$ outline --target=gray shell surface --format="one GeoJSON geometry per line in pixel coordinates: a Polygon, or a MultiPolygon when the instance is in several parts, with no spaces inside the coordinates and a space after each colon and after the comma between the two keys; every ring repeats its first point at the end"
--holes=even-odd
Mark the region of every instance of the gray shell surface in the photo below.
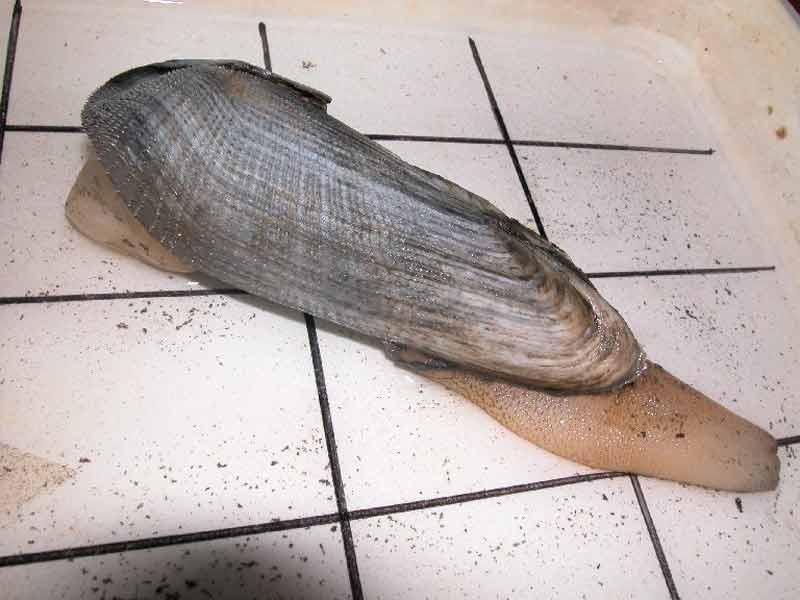
{"type": "Polygon", "coordinates": [[[133,216],[157,239],[185,263],[245,291],[306,312],[392,344],[406,346],[459,365],[497,373],[511,379],[550,389],[593,391],[615,387],[635,378],[644,366],[644,354],[624,321],[561,250],[504,214],[487,201],[449,181],[411,165],[326,113],[327,95],[237,61],[172,61],[143,67],[118,75],[91,96],[82,113],[82,121],[100,160],[133,216]]]}

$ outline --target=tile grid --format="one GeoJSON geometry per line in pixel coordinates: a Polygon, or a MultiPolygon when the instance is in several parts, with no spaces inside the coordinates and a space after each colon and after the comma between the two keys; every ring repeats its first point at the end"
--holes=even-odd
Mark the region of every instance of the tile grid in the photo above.
{"type": "MultiPolygon", "coordinates": [[[[624,476],[619,473],[596,473],[591,474],[502,487],[496,489],[379,507],[348,511],[345,504],[340,504],[337,491],[338,513],[193,533],[141,539],[124,542],[80,547],[0,557],[0,567],[113,553],[141,549],[266,533],[353,520],[473,501],[487,498],[570,485],[586,481],[624,476]]],[[[573,144],[566,142],[512,141],[506,131],[502,140],[475,138],[449,138],[429,136],[392,136],[376,134],[369,136],[377,140],[450,142],[530,145],[550,147],[572,147],[616,150],[710,154],[714,150],[700,150],[594,144],[573,144]]],[[[5,125],[13,65],[22,7],[21,2],[16,0],[12,17],[3,89],[0,140],[6,131],[80,132],[82,128],[67,126],[5,125]]],[[[95,300],[138,297],[184,296],[243,293],[239,290],[225,289],[221,290],[208,290],[137,292],[117,294],[83,294],[56,296],[0,298],[0,304],[11,304],[37,302],[95,300]]],[[[593,277],[611,277],[732,273],[773,270],[772,266],[710,269],[689,269],[594,273],[593,277]]],[[[638,499],[657,554],[661,548],[636,476],[630,478],[638,499]]],[[[315,356],[312,342],[312,356],[320,392],[320,401],[324,421],[327,404],[319,345],[315,356]]],[[[779,440],[781,446],[800,443],[800,436],[790,436],[779,440]]],[[[316,339],[316,332],[311,318],[307,317],[309,340],[316,339]]],[[[326,440],[335,452],[332,423],[330,423],[330,439],[326,425],[326,440]]],[[[671,595],[677,597],[673,582],[670,577],[667,582],[671,595]]],[[[470,40],[474,58],[479,59],[474,41],[470,40]]],[[[523,175],[518,171],[521,184],[527,188],[523,175]]],[[[344,498],[340,471],[339,480],[344,498]]],[[[265,60],[270,57],[265,49],[265,60]]],[[[510,156],[515,156],[511,145],[510,156]]],[[[326,416],[330,420],[329,407],[326,416]]]]}
{"type": "MultiPolygon", "coordinates": [[[[255,535],[337,523],[340,517],[339,512],[249,525],[180,534],[149,537],[119,542],[70,547],[47,551],[24,553],[0,556],[0,568],[110,554],[255,535]]],[[[592,481],[625,477],[626,473],[610,472],[599,472],[512,485],[465,493],[348,511],[346,515],[349,521],[354,521],[489,499],[548,489],[558,488],[592,481]]]]}

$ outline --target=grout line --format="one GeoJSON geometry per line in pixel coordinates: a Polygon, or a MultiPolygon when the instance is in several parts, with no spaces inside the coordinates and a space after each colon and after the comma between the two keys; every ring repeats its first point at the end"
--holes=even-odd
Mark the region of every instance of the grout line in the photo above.
{"type": "Polygon", "coordinates": [[[493,112],[499,129],[508,151],[520,183],[536,224],[540,236],[547,240],[546,233],[522,169],[514,147],[512,143],[498,104],[493,92],[476,44],[470,36],[468,40],[472,53],[473,58],[482,80],[493,112]]]}
{"type": "Polygon", "coordinates": [[[363,598],[349,519],[347,512],[346,500],[334,432],[317,334],[314,318],[310,315],[304,314],[305,318],[321,413],[333,484],[342,531],[342,536],[353,598],[363,598]]]}
{"type": "MultiPolygon", "coordinates": [[[[246,536],[304,528],[340,522],[343,515],[338,512],[327,514],[273,521],[265,523],[182,534],[169,535],[102,544],[90,545],[46,551],[0,556],[0,568],[20,565],[111,554],[170,546],[246,536]]],[[[573,485],[579,483],[621,477],[624,473],[602,472],[560,478],[424,500],[355,510],[344,514],[350,532],[350,520],[359,520],[386,515],[470,502],[479,500],[573,485]]]]}
{"type": "Polygon", "coordinates": [[[612,150],[621,151],[634,151],[650,153],[667,153],[697,155],[711,155],[715,152],[713,148],[703,149],[668,147],[625,145],[571,142],[565,142],[538,140],[522,140],[516,141],[512,140],[512,144],[523,146],[547,147],[558,148],[612,150]]]}
{"type": "Polygon", "coordinates": [[[374,141],[392,141],[425,142],[457,143],[470,144],[505,145],[505,140],[496,138],[465,137],[457,136],[440,136],[418,135],[392,134],[363,134],[368,138],[374,141]]]}
{"type": "Polygon", "coordinates": [[[342,535],[352,594],[354,600],[363,598],[363,594],[352,535],[344,488],[327,392],[320,350],[314,317],[305,313],[305,318],[321,413],[335,495],[340,518],[342,535]]]}
{"type": "Polygon", "coordinates": [[[363,600],[364,596],[358,568],[357,559],[349,516],[341,514],[339,520],[349,578],[351,590],[351,598],[354,600],[363,600]]]}
{"type": "Polygon", "coordinates": [[[0,556],[0,568],[21,565],[85,557],[120,553],[124,552],[208,541],[268,533],[335,523],[339,520],[339,514],[327,514],[322,515],[275,521],[265,523],[182,534],[169,535],[118,542],[82,546],[46,551],[4,556],[0,556]]]}
{"type": "Polygon", "coordinates": [[[154,298],[195,297],[218,295],[243,295],[247,293],[242,290],[230,288],[214,289],[168,290],[98,293],[51,295],[7,297],[0,297],[0,306],[5,305],[54,303],[80,301],[85,301],[154,298]]]}
{"type": "Polygon", "coordinates": [[[656,529],[637,476],[632,474],[629,477],[647,529],[669,593],[672,600],[679,600],[679,595],[668,563],[659,539],[656,529]]]}
{"type": "Polygon", "coordinates": [[[485,490],[429,499],[363,509],[354,510],[349,513],[350,519],[355,520],[371,518],[384,515],[401,513],[469,502],[473,501],[571,485],[578,483],[620,477],[626,473],[610,472],[601,472],[560,478],[485,490]]]}
{"type": "MultiPolygon", "coordinates": [[[[184,297],[222,295],[249,295],[245,291],[234,288],[220,288],[216,289],[166,290],[88,293],[74,294],[0,297],[0,305],[41,304],[67,302],[130,299],[184,297]]],[[[732,267],[712,268],[627,271],[616,271],[587,273],[588,278],[615,278],[638,277],[711,275],[724,274],[738,274],[771,271],[775,270],[775,266],[756,266],[752,267],[732,267]]]]}
{"type": "Polygon", "coordinates": [[[699,275],[718,274],[727,274],[748,273],[768,271],[775,271],[775,265],[768,266],[736,267],[701,268],[691,269],[664,269],[629,271],[614,271],[587,273],[588,278],[611,278],[663,276],[699,275]]]}
{"type": "Polygon", "coordinates": [[[0,164],[2,161],[2,156],[4,144],[4,140],[7,122],[11,86],[20,24],[22,12],[22,5],[20,0],[16,0],[13,8],[11,21],[7,43],[7,49],[5,66],[3,79],[2,92],[0,96],[0,164]]]}
{"type": "MultiPolygon", "coordinates": [[[[537,140],[510,140],[512,145],[552,148],[594,149],[603,150],[630,151],[698,155],[710,155],[714,153],[714,149],[701,149],[626,145],[537,140]]],[[[491,138],[451,136],[408,135],[404,134],[363,134],[374,141],[393,141],[447,143],[498,145],[506,145],[506,141],[498,138],[491,138]]],[[[85,130],[80,126],[70,125],[11,124],[6,126],[5,130],[15,132],[68,133],[81,133],[85,130]]]]}
{"type": "Polygon", "coordinates": [[[784,446],[788,446],[800,443],[800,435],[795,435],[793,436],[789,436],[777,439],[777,444],[779,447],[784,446]]]}
{"type": "MultiPolygon", "coordinates": [[[[518,140],[510,139],[511,144],[517,146],[526,146],[552,148],[583,149],[589,149],[662,153],[668,153],[698,155],[712,155],[715,151],[711,148],[706,149],[648,146],[577,142],[538,140],[518,140]]],[[[440,142],[451,143],[486,144],[503,145],[507,143],[504,139],[470,137],[447,136],[408,135],[401,134],[366,134],[366,136],[376,141],[440,142]]]]}
{"type": "Polygon", "coordinates": [[[272,66],[269,47],[267,36],[266,27],[264,22],[258,22],[258,29],[262,47],[263,55],[264,66],[267,71],[272,71],[272,66]]]}
{"type": "Polygon", "coordinates": [[[61,125],[7,125],[5,128],[6,131],[17,132],[34,132],[57,133],[83,133],[84,131],[83,127],[79,126],[61,125]]]}

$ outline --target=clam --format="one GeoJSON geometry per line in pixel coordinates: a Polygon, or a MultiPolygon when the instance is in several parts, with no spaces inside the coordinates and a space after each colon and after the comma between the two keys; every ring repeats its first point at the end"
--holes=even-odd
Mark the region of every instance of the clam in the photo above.
{"type": "Polygon", "coordinates": [[[67,216],[74,225],[90,237],[168,270],[201,272],[251,293],[336,323],[384,343],[392,359],[469,398],[516,433],[560,455],[599,468],[629,471],[725,489],[748,490],[772,489],[777,485],[778,469],[775,440],[762,429],[734,415],[648,361],[627,324],[562,250],[502,213],[488,201],[447,180],[412,165],[327,114],[328,95],[239,61],[181,60],[143,66],[114,77],[89,97],[81,116],[99,162],[88,162],[67,201],[67,216]]]}

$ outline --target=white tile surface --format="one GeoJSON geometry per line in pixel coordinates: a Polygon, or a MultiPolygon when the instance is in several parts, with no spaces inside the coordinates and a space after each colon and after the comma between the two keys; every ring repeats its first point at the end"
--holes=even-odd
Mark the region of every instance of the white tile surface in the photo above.
{"type": "Polygon", "coordinates": [[[19,515],[9,515],[0,540],[0,555],[240,525],[336,511],[304,322],[296,314],[243,298],[209,297],[0,306],[0,402],[4,416],[0,423],[0,441],[78,471],[73,479],[26,504],[19,515]]]}
{"type": "Polygon", "coordinates": [[[517,151],[526,177],[549,238],[562,247],[583,270],[590,271],[668,268],[689,268],[770,264],[770,255],[760,247],[765,242],[754,227],[750,199],[744,196],[720,152],[711,156],[655,153],[518,147],[517,151]]]}
{"type": "Polygon", "coordinates": [[[504,145],[414,142],[385,142],[379,142],[407,161],[421,168],[433,172],[454,182],[488,200],[507,214],[534,229],[535,225],[530,208],[527,203],[507,149],[504,145]]]}
{"type": "MultiPolygon", "coordinates": [[[[0,441],[74,469],[75,477],[28,502],[18,514],[1,516],[0,555],[234,526],[336,511],[304,323],[296,314],[238,298],[193,298],[1,306],[0,317],[0,441]]],[[[365,28],[334,23],[280,21],[259,10],[204,11],[188,2],[169,6],[132,0],[114,3],[26,0],[12,90],[10,124],[77,124],[85,96],[109,77],[130,66],[177,57],[230,57],[261,64],[256,22],[267,21],[275,70],[332,94],[331,113],[368,133],[499,137],[463,32],[365,28]]],[[[666,597],[667,591],[627,477],[352,522],[365,596],[370,597],[666,597]]],[[[588,271],[769,263],[738,185],[722,151],[710,157],[517,147],[548,232],[588,271]]],[[[355,509],[590,472],[518,439],[469,403],[394,366],[377,346],[320,322],[320,342],[349,507],[355,509]]],[[[474,35],[512,138],[701,147],[717,146],[696,107],[697,80],[666,43],[640,54],[624,39],[612,44],[552,30],[540,36],[474,35]]],[[[656,361],[778,437],[798,433],[798,322],[790,302],[782,296],[779,273],[740,276],[597,280],[598,287],[621,310],[656,361]]],[[[0,588],[17,597],[197,597],[236,595],[315,598],[348,597],[349,589],[339,530],[321,528],[0,569],[0,588]]],[[[63,202],[83,160],[84,136],[8,133],[0,178],[0,288],[3,296],[191,288],[193,279],[166,275],[100,248],[71,231],[63,217],[63,202]]],[[[778,493],[743,496],[739,514],[733,496],[642,478],[642,484],[682,597],[795,597],[798,554],[796,449],[782,450],[783,476],[778,493]]],[[[405,158],[485,196],[511,215],[533,225],[505,147],[395,142],[386,145],[405,158]]]]}
{"type": "Polygon", "coordinates": [[[133,66],[174,58],[238,58],[260,66],[263,58],[256,26],[260,18],[267,21],[272,61],[275,71],[318,88],[335,98],[329,112],[355,128],[370,133],[397,133],[431,135],[499,136],[497,128],[467,45],[465,34],[428,34],[388,29],[377,34],[374,30],[320,22],[292,25],[259,12],[236,10],[214,14],[192,10],[190,6],[149,4],[144,11],[139,3],[127,2],[113,4],[54,2],[27,6],[21,31],[9,123],[79,124],[80,110],[88,95],[111,76],[133,66]],[[125,48],[125,52],[108,52],[109,46],[125,48]]]}
{"type": "Polygon", "coordinates": [[[31,600],[45,598],[81,599],[86,598],[191,598],[342,599],[351,597],[340,536],[337,526],[319,526],[312,528],[102,556],[0,569],[0,585],[4,591],[3,597],[9,600],[31,600]]]}
{"type": "Polygon", "coordinates": [[[666,598],[667,591],[628,478],[587,483],[424,511],[418,511],[354,522],[353,527],[365,597],[377,599],[458,597],[463,598],[666,598]]]}
{"type": "Polygon", "coordinates": [[[189,289],[221,285],[211,279],[165,273],[89,240],[71,226],[64,215],[64,203],[88,153],[88,140],[83,134],[54,134],[7,132],[0,174],[0,287],[2,294],[10,296],[181,289],[189,289]]]}
{"type": "Polygon", "coordinates": [[[594,471],[551,454],[507,431],[480,409],[454,393],[398,367],[386,357],[380,347],[362,338],[354,337],[331,325],[319,323],[318,330],[328,392],[349,508],[354,509],[461,493],[594,471]]]}
{"type": "Polygon", "coordinates": [[[655,480],[642,480],[642,485],[679,593],[685,598],[727,598],[731,599],[770,598],[790,599],[800,596],[800,521],[797,508],[800,501],[800,457],[797,446],[780,449],[781,479],[778,492],[740,495],[741,513],[737,507],[735,494],[689,488],[655,480]]]}
{"type": "Polygon", "coordinates": [[[145,64],[176,58],[237,58],[259,65],[262,56],[255,17],[239,12],[206,12],[193,10],[189,4],[171,5],[128,0],[112,3],[89,0],[78,3],[67,0],[45,2],[25,1],[10,102],[9,124],[80,125],[80,111],[89,94],[111,77],[126,69],[145,64]]]}
{"type": "Polygon", "coordinates": [[[713,145],[702,116],[696,109],[697,83],[677,50],[663,43],[656,47],[652,38],[648,54],[633,48],[630,40],[622,34],[611,44],[599,37],[550,28],[541,31],[539,36],[501,35],[479,35],[475,36],[492,87],[512,139],[531,139],[576,142],[703,148],[713,145]]]}
{"type": "Polygon", "coordinates": [[[777,437],[797,434],[800,430],[800,403],[795,392],[800,388],[800,355],[797,344],[800,334],[793,307],[781,290],[779,271],[725,276],[709,276],[599,279],[594,282],[603,295],[620,311],[644,346],[650,358],[728,408],[763,427],[777,437]]]}
{"type": "Polygon", "coordinates": [[[383,27],[379,30],[338,26],[327,23],[304,23],[302,27],[287,27],[278,22],[269,22],[269,29],[273,67],[275,71],[323,90],[334,98],[328,112],[364,133],[386,133],[449,136],[500,137],[481,79],[470,54],[466,33],[439,31],[435,33],[413,32],[383,27]]]}

